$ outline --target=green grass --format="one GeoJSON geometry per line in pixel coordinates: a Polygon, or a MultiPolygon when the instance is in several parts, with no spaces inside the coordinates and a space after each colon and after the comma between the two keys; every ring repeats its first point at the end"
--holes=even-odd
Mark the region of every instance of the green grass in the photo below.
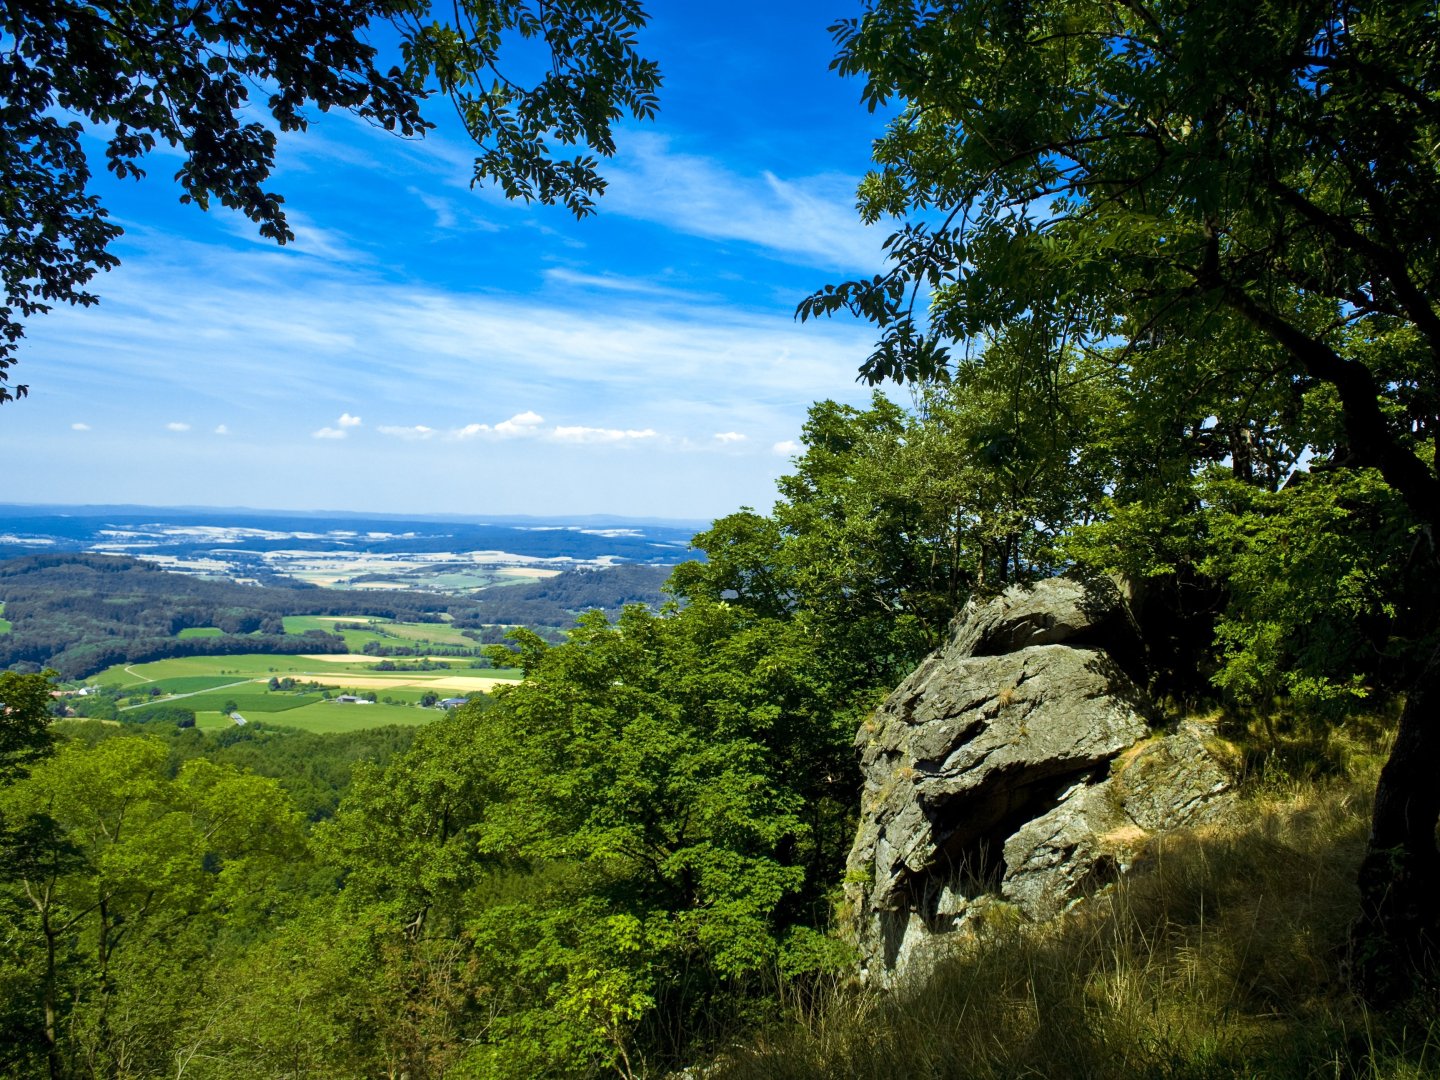
{"type": "MultiPolygon", "coordinates": [[[[162,702],[152,707],[161,707],[168,704],[190,709],[198,713],[202,711],[221,711],[224,704],[234,701],[237,711],[243,714],[256,713],[276,713],[290,711],[321,700],[317,694],[301,695],[286,693],[273,693],[237,688],[233,691],[221,691],[211,694],[202,694],[177,700],[170,703],[162,702]]],[[[147,709],[126,710],[140,716],[147,709]]]]}
{"type": "MultiPolygon", "coordinates": [[[[273,675],[281,678],[289,676],[301,681],[312,681],[331,687],[343,687],[347,675],[382,675],[394,678],[397,685],[408,684],[423,687],[428,681],[456,676],[471,676],[518,679],[522,673],[517,669],[469,668],[453,666],[447,670],[381,673],[373,668],[382,659],[338,662],[308,660],[302,656],[239,654],[220,656],[190,656],[132,665],[116,665],[84,681],[88,683],[112,686],[122,690],[150,686],[157,683],[163,688],[174,688],[179,680],[214,679],[208,686],[197,684],[191,689],[202,689],[248,679],[266,680],[273,675]]],[[[448,691],[436,691],[447,697],[448,691]]],[[[396,658],[397,663],[408,658],[396,658]]]]}
{"type": "MultiPolygon", "coordinates": [[[[397,688],[380,689],[375,691],[380,698],[390,697],[396,701],[411,704],[417,704],[421,698],[427,691],[421,689],[406,687],[395,687],[397,688]]],[[[440,696],[450,696],[448,692],[440,696]]],[[[430,692],[439,693],[439,690],[430,692]]]]}
{"type": "Polygon", "coordinates": [[[3,618],[3,614],[5,607],[5,603],[0,600],[0,636],[11,632],[13,623],[3,618]]]}
{"type": "MultiPolygon", "coordinates": [[[[317,733],[347,732],[388,725],[417,725],[431,721],[441,715],[439,711],[406,706],[380,704],[360,705],[318,701],[274,715],[268,714],[250,717],[243,708],[239,711],[249,719],[259,719],[268,726],[285,727],[317,733]]],[[[234,726],[233,720],[220,712],[197,712],[197,727],[203,730],[219,730],[234,726]]]]}
{"type": "Polygon", "coordinates": [[[144,684],[143,689],[147,690],[152,687],[158,687],[164,694],[190,694],[241,681],[233,676],[203,675],[201,676],[184,676],[164,679],[154,683],[144,684]]]}
{"type": "Polygon", "coordinates": [[[182,639],[214,637],[223,636],[224,631],[217,627],[193,627],[180,630],[176,636],[182,639]]]}
{"type": "Polygon", "coordinates": [[[421,642],[449,646],[476,647],[476,642],[464,636],[460,629],[441,623],[402,622],[362,616],[287,616],[282,620],[287,634],[301,634],[310,630],[322,630],[328,633],[340,633],[353,651],[361,651],[366,643],[374,642],[392,645],[421,642]],[[374,629],[364,630],[336,630],[339,623],[362,623],[374,629]]]}
{"type": "Polygon", "coordinates": [[[1345,989],[1344,948],[1358,902],[1354,881],[1369,825],[1369,800],[1380,760],[1375,747],[1329,754],[1342,773],[1317,782],[1263,774],[1250,783],[1242,811],[1224,828],[1173,834],[1155,843],[1147,859],[1148,871],[1126,878],[1061,919],[1035,926],[999,919],[954,946],[928,977],[884,995],[857,987],[847,974],[792,987],[787,1018],[724,1052],[704,1074],[717,1080],[876,1080],[938,1078],[1084,1077],[1088,1080],[1260,1078],[1402,1080],[1440,1076],[1440,1018],[1432,1001],[1413,1001],[1386,1013],[1369,1010],[1345,989]]]}

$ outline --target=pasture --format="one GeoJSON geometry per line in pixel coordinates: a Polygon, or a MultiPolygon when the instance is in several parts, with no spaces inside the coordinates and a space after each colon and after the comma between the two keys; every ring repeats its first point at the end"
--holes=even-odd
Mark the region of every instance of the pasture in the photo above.
{"type": "Polygon", "coordinates": [[[159,688],[163,695],[134,707],[122,707],[121,717],[140,720],[150,708],[171,704],[194,710],[198,727],[214,731],[234,724],[221,708],[232,701],[246,719],[317,732],[343,732],[390,724],[421,724],[441,714],[437,710],[420,708],[418,702],[427,691],[443,698],[490,691],[518,680],[521,673],[516,669],[454,668],[448,670],[379,672],[373,669],[379,657],[240,655],[183,657],[107,669],[87,682],[140,694],[159,688]],[[315,690],[271,692],[266,687],[271,676],[316,684],[336,695],[368,691],[396,702],[367,704],[340,703],[326,700],[315,690]]]}
{"type": "Polygon", "coordinates": [[[147,692],[156,687],[165,695],[195,694],[222,686],[233,684],[241,680],[229,675],[196,675],[171,677],[140,684],[135,687],[147,692]]]}
{"type": "Polygon", "coordinates": [[[286,634],[302,634],[310,629],[341,634],[351,652],[359,652],[368,644],[409,645],[422,644],[469,648],[478,648],[476,640],[465,637],[460,629],[443,622],[432,623],[404,622],[377,618],[350,616],[288,616],[283,619],[286,634]],[[358,624],[363,624],[366,629],[352,629],[358,624]]]}
{"type": "MultiPolygon", "coordinates": [[[[268,726],[283,726],[316,733],[348,732],[386,725],[416,725],[426,723],[443,715],[442,710],[403,705],[338,703],[311,699],[308,703],[278,713],[254,711],[256,715],[249,715],[243,708],[239,710],[247,719],[260,721],[268,726]]],[[[222,730],[236,725],[226,714],[214,711],[196,712],[196,727],[206,731],[222,730]]]]}
{"type": "Polygon", "coordinates": [[[290,711],[323,700],[319,694],[303,694],[267,691],[262,684],[246,683],[229,690],[222,690],[174,699],[123,711],[128,718],[143,719],[148,710],[172,704],[196,711],[223,713],[225,704],[233,702],[237,711],[244,715],[255,713],[273,714],[290,711]]]}
{"type": "Polygon", "coordinates": [[[298,681],[314,681],[333,688],[348,684],[345,676],[354,675],[396,686],[413,685],[423,687],[434,680],[462,678],[487,681],[519,679],[519,669],[474,668],[461,666],[464,658],[452,658],[449,670],[376,672],[373,667],[384,659],[370,656],[335,658],[323,654],[311,655],[236,654],[215,656],[188,656],[131,665],[115,665],[84,681],[89,683],[114,687],[123,690],[159,682],[167,690],[174,679],[203,677],[217,680],[211,686],[247,679],[267,680],[271,676],[294,678],[298,681]]]}

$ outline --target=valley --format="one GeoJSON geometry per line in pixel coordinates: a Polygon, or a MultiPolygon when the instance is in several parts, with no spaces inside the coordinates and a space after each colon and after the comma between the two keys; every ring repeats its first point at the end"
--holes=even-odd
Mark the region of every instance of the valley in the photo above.
{"type": "Polygon", "coordinates": [[[139,508],[80,508],[58,515],[35,508],[0,507],[0,569],[0,669],[57,671],[64,714],[127,724],[163,723],[212,731],[255,724],[320,733],[423,723],[441,714],[437,703],[486,694],[519,678],[516,670],[495,668],[487,652],[518,626],[553,642],[563,641],[580,613],[596,607],[615,617],[627,603],[658,607],[666,598],[660,589],[674,564],[690,556],[677,526],[608,521],[486,523],[139,508]]]}

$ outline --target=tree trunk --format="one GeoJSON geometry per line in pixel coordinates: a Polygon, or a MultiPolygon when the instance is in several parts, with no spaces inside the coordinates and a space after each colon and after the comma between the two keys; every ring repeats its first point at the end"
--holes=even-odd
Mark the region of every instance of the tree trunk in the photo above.
{"type": "Polygon", "coordinates": [[[1440,653],[1437,649],[1407,699],[1392,752],[1383,769],[1377,787],[1371,832],[1359,879],[1361,910],[1350,936],[1350,974],[1355,988],[1372,1003],[1381,1004],[1401,998],[1421,983],[1433,981],[1440,970],[1440,855],[1435,838],[1440,815],[1440,724],[1434,714],[1440,709],[1440,653]]]}
{"type": "Polygon", "coordinates": [[[42,927],[46,944],[46,960],[43,995],[44,1027],[48,1073],[50,1080],[60,1080],[62,1073],[57,1041],[56,992],[55,986],[56,974],[56,936],[50,924],[49,916],[47,911],[42,913],[42,927]]]}

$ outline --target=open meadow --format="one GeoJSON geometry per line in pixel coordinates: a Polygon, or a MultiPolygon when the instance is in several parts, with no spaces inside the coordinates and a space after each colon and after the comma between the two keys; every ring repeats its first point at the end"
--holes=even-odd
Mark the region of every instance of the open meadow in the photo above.
{"type": "Polygon", "coordinates": [[[451,666],[427,671],[376,671],[380,658],[355,654],[283,656],[260,654],[171,658],[142,664],[113,666],[86,681],[91,685],[111,688],[121,694],[120,718],[142,721],[146,713],[170,705],[194,711],[198,728],[212,730],[235,724],[228,713],[237,712],[248,720],[318,732],[344,732],[390,724],[421,724],[439,715],[437,709],[421,707],[420,702],[428,693],[442,699],[489,692],[498,686],[513,685],[520,676],[519,670],[469,667],[462,658],[450,661],[451,666]],[[344,702],[333,700],[343,695],[376,697],[374,702],[344,702]],[[271,679],[280,687],[272,690],[271,679]]]}
{"type": "Polygon", "coordinates": [[[472,638],[466,637],[460,629],[443,622],[431,623],[404,622],[370,617],[301,615],[284,617],[283,623],[286,634],[302,634],[311,629],[340,634],[352,651],[359,652],[369,643],[389,645],[412,645],[423,644],[475,649],[477,642],[472,638]]]}
{"type": "MultiPolygon", "coordinates": [[[[381,703],[370,704],[342,703],[313,699],[297,707],[280,713],[261,712],[251,717],[242,709],[241,714],[271,726],[282,726],[322,734],[348,732],[388,725],[419,725],[437,718],[443,710],[381,703]]],[[[213,711],[196,711],[196,726],[204,732],[234,727],[234,721],[224,713],[213,711]]]]}

